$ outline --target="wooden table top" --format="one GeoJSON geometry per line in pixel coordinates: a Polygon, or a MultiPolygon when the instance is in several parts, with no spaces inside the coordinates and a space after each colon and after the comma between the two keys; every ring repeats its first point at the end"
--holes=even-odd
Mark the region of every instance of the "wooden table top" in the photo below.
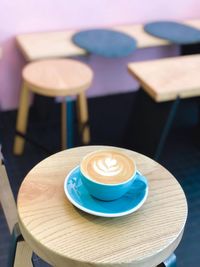
{"type": "MultiPolygon", "coordinates": [[[[72,31],[61,31],[45,32],[37,33],[21,34],[16,37],[17,43],[25,58],[30,61],[47,58],[60,57],[66,57],[73,56],[82,55],[86,54],[86,51],[76,46],[71,40],[72,35],[77,31],[70,30],[72,31]]],[[[136,39],[138,43],[138,48],[154,47],[155,46],[169,45],[169,42],[152,36],[146,33],[143,29],[143,24],[137,24],[135,25],[125,25],[121,26],[111,27],[111,29],[115,30],[119,30],[123,32],[128,34],[136,39]]],[[[184,23],[195,27],[200,29],[200,20],[192,20],[186,21],[184,23]]]]}
{"type": "Polygon", "coordinates": [[[22,74],[24,81],[30,86],[32,91],[47,96],[62,96],[73,95],[78,94],[90,88],[93,76],[93,73],[90,67],[83,63],[79,61],[71,59],[47,59],[28,63],[24,68],[22,74]]]}
{"type": "Polygon", "coordinates": [[[129,150],[121,149],[136,160],[138,170],[147,177],[149,184],[149,195],[143,206],[136,212],[126,216],[117,218],[106,218],[98,217],[84,213],[76,208],[69,202],[64,193],[63,185],[66,176],[70,170],[79,164],[84,155],[97,149],[103,148],[100,146],[87,146],[66,150],[53,155],[36,165],[26,176],[20,188],[18,196],[18,204],[19,224],[24,238],[38,255],[52,265],[60,267],[69,266],[98,266],[102,265],[111,266],[153,267],[167,258],[175,249],[181,240],[187,216],[187,205],[185,196],[181,187],[174,177],[163,167],[154,161],[145,156],[129,150]]]}
{"type": "Polygon", "coordinates": [[[198,53],[197,55],[183,56],[148,61],[128,64],[128,69],[131,74],[139,81],[142,87],[156,102],[160,102],[172,100],[176,99],[177,97],[184,98],[200,96],[200,77],[199,73],[200,69],[200,56],[198,53]]]}

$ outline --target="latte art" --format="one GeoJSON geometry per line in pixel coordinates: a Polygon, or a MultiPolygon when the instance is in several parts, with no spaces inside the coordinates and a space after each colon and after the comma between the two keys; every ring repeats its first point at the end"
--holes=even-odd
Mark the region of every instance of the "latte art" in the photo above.
{"type": "Polygon", "coordinates": [[[97,151],[93,153],[92,153],[85,157],[81,164],[81,168],[84,174],[90,178],[91,179],[101,183],[109,184],[113,184],[122,183],[126,181],[133,176],[133,175],[135,171],[135,165],[132,159],[130,158],[126,155],[121,152],[120,152],[113,150],[103,150],[101,151],[97,151]]]}
{"type": "Polygon", "coordinates": [[[108,158],[98,160],[93,162],[93,167],[96,173],[97,173],[103,176],[113,176],[118,174],[122,171],[123,167],[122,165],[121,167],[117,160],[112,158],[113,157],[106,157],[108,158]]]}

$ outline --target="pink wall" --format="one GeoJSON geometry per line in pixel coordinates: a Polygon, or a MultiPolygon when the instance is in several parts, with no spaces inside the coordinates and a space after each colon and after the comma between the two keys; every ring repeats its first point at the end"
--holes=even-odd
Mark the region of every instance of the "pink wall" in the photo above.
{"type": "MultiPolygon", "coordinates": [[[[179,19],[198,18],[200,15],[200,0],[179,0],[173,1],[173,7],[169,0],[99,0],[75,0],[71,1],[61,0],[27,0],[17,0],[13,1],[1,0],[0,17],[1,32],[0,33],[0,41],[3,48],[3,57],[0,62],[0,109],[9,109],[16,108],[18,104],[21,71],[22,66],[26,63],[16,47],[14,36],[18,34],[27,32],[74,28],[90,27],[142,22],[159,19],[179,19]]],[[[138,60],[173,55],[177,53],[175,46],[167,48],[149,49],[144,49],[137,51],[131,58],[118,60],[116,65],[116,60],[103,59],[99,57],[93,56],[89,59],[89,64],[95,69],[95,79],[89,95],[99,95],[132,90],[136,85],[126,72],[126,63],[132,60],[138,60]]]]}

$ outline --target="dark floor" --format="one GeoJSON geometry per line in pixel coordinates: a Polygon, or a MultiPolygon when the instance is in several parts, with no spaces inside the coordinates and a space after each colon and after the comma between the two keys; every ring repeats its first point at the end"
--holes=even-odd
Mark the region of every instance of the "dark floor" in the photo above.
{"type": "MultiPolygon", "coordinates": [[[[197,113],[197,109],[194,103],[186,102],[181,106],[175,121],[176,126],[172,131],[169,137],[161,158],[160,162],[173,173],[183,187],[187,197],[189,208],[189,215],[184,236],[176,252],[179,267],[200,267],[200,172],[200,138],[198,141],[197,113]]],[[[135,100],[135,93],[121,95],[113,96],[102,98],[90,99],[89,104],[91,129],[92,135],[92,144],[104,144],[120,146],[131,148],[127,142],[130,138],[127,131],[129,125],[134,123],[134,117],[131,110],[135,100]]],[[[37,163],[49,155],[39,148],[27,143],[25,149],[23,156],[17,157],[12,155],[12,149],[16,115],[16,111],[11,112],[5,112],[0,114],[0,136],[3,147],[3,151],[8,172],[15,197],[21,182],[26,173],[37,163]]],[[[59,105],[54,104],[47,116],[38,116],[33,108],[31,112],[28,132],[29,136],[41,144],[47,147],[53,153],[59,151],[60,134],[59,127],[59,105]]],[[[9,234],[2,211],[0,209],[0,267],[6,266],[7,254],[9,243],[9,234]]],[[[36,258],[35,257],[36,266],[47,266],[36,258]]],[[[79,137],[76,133],[75,145],[80,145],[79,137]]],[[[44,111],[39,110],[39,114],[44,114],[44,111]]]]}

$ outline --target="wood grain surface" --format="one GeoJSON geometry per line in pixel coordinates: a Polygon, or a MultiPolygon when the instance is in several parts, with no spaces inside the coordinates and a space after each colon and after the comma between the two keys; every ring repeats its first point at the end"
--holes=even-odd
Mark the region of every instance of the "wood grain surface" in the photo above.
{"type": "Polygon", "coordinates": [[[199,29],[200,29],[200,19],[192,19],[194,20],[189,20],[185,21],[185,24],[196,28],[199,29]]]}
{"type": "Polygon", "coordinates": [[[144,205],[136,212],[127,216],[116,218],[103,218],[90,215],[79,210],[72,205],[65,196],[63,186],[65,178],[71,169],[79,164],[84,155],[95,150],[105,148],[101,146],[87,146],[70,149],[63,151],[51,156],[38,164],[28,173],[23,182],[19,191],[18,198],[18,208],[19,222],[21,230],[25,239],[36,253],[52,265],[57,267],[72,266],[111,266],[150,267],[158,265],[172,253],[180,242],[183,233],[187,215],[187,203],[182,189],[174,177],[163,167],[154,161],[145,156],[129,150],[121,149],[135,160],[139,171],[148,178],[149,186],[149,195],[144,205]]]}
{"type": "Polygon", "coordinates": [[[160,102],[164,101],[173,100],[179,96],[181,98],[186,98],[191,97],[200,96],[200,77],[199,73],[200,67],[200,55],[182,56],[142,62],[128,64],[128,69],[131,74],[139,81],[142,87],[155,101],[160,102]]]}
{"type": "Polygon", "coordinates": [[[48,60],[43,60],[27,64],[24,68],[22,74],[24,80],[33,92],[47,96],[65,96],[74,95],[82,92],[90,87],[93,77],[93,73],[89,66],[76,60],[66,59],[50,59],[48,60]]]}
{"type": "Polygon", "coordinates": [[[46,32],[36,33],[31,33],[19,35],[16,38],[17,44],[22,53],[27,60],[30,61],[48,58],[66,57],[82,55],[86,54],[86,51],[80,48],[74,44],[71,40],[71,38],[75,31],[67,31],[46,32]]]}
{"type": "Polygon", "coordinates": [[[144,31],[143,26],[142,24],[137,24],[135,25],[127,25],[119,26],[112,28],[115,30],[120,31],[131,36],[136,39],[137,44],[137,48],[143,48],[154,47],[159,46],[170,45],[170,42],[166,40],[158,38],[149,34],[144,31]]]}
{"type": "Polygon", "coordinates": [[[17,244],[16,252],[15,257],[14,266],[12,267],[34,267],[32,263],[32,250],[26,241],[19,241],[17,244]]]}
{"type": "MultiPolygon", "coordinates": [[[[72,35],[77,31],[67,31],[47,32],[35,33],[31,33],[19,35],[16,38],[18,46],[27,60],[30,61],[47,58],[73,56],[86,54],[86,51],[76,46],[71,40],[72,35]]],[[[154,37],[145,32],[142,24],[134,24],[130,25],[115,26],[110,28],[111,29],[120,31],[128,34],[136,39],[138,48],[142,48],[158,46],[169,45],[169,42],[159,38],[154,37]]],[[[190,20],[182,22],[194,27],[200,29],[200,20],[190,20]]]]}

